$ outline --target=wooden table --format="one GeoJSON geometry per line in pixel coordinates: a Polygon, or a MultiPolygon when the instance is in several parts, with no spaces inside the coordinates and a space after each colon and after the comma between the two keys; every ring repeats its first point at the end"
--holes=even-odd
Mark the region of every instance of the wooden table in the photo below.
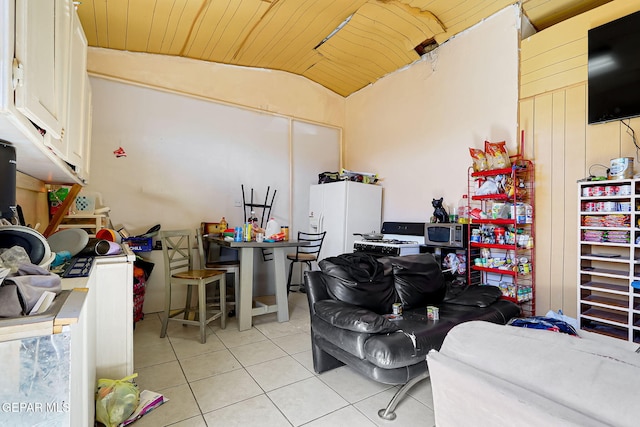
{"type": "Polygon", "coordinates": [[[236,295],[236,308],[238,319],[239,331],[251,329],[253,316],[276,312],[278,322],[284,322],[289,320],[287,288],[287,277],[285,270],[286,250],[300,246],[306,246],[310,242],[300,242],[291,240],[278,242],[258,242],[254,241],[244,242],[226,241],[219,237],[207,237],[213,243],[239,250],[240,273],[239,295],[236,295]],[[253,295],[254,257],[256,250],[260,251],[263,249],[272,250],[274,258],[274,272],[276,305],[269,305],[256,301],[256,307],[253,307],[254,300],[253,295]]]}

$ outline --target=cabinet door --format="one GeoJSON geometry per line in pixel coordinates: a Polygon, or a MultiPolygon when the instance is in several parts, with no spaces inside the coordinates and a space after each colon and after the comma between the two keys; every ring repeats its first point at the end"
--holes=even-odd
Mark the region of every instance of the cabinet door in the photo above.
{"type": "Polygon", "coordinates": [[[71,8],[69,0],[44,1],[30,0],[16,0],[16,11],[15,57],[19,70],[13,70],[20,78],[15,91],[15,107],[33,123],[40,128],[47,144],[62,156],[66,155],[63,139],[64,112],[66,99],[64,80],[66,68],[64,56],[68,48],[68,30],[71,8]],[[67,31],[66,35],[61,33],[67,31]]]}
{"type": "MultiPolygon", "coordinates": [[[[91,290],[87,294],[77,323],[70,326],[71,334],[71,344],[70,401],[71,411],[70,409],[71,426],[92,426],[95,416],[95,389],[96,385],[95,370],[95,343],[96,339],[95,326],[95,291],[91,290]]],[[[95,284],[95,277],[88,279],[95,284]]],[[[92,289],[95,285],[89,285],[92,289]]]]}
{"type": "Polygon", "coordinates": [[[85,82],[84,89],[84,114],[83,123],[84,133],[81,158],[82,156],[82,166],[79,168],[78,173],[79,177],[88,183],[90,172],[90,160],[91,146],[92,124],[92,93],[90,81],[88,74],[84,73],[85,82]]]}
{"type": "Polygon", "coordinates": [[[133,374],[133,262],[126,262],[102,258],[95,261],[94,272],[96,280],[94,289],[89,288],[96,293],[96,378],[121,378],[133,374]]]}
{"type": "Polygon", "coordinates": [[[69,68],[68,81],[72,84],[68,84],[68,96],[66,130],[64,138],[67,142],[67,162],[76,167],[77,171],[84,168],[84,158],[86,150],[86,128],[88,103],[87,96],[88,78],[86,74],[87,41],[80,22],[75,12],[72,12],[71,17],[72,28],[71,33],[69,57],[69,68]]]}

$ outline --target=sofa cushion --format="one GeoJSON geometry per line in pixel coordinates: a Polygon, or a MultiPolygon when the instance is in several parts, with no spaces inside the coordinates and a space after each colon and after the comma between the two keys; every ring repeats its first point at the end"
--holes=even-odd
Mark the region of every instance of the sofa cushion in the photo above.
{"type": "Polygon", "coordinates": [[[442,302],[446,292],[446,287],[444,277],[438,262],[432,254],[421,254],[392,257],[384,257],[379,259],[379,262],[383,264],[386,275],[392,274],[394,282],[395,289],[402,303],[405,310],[430,305],[434,305],[442,302]]]}
{"type": "Polygon", "coordinates": [[[324,278],[330,298],[366,308],[378,314],[391,313],[393,304],[397,298],[393,284],[393,278],[384,274],[383,267],[375,258],[370,255],[359,253],[349,253],[333,257],[325,258],[318,263],[325,276],[324,278]]]}
{"type": "Polygon", "coordinates": [[[373,333],[388,333],[396,331],[398,329],[397,325],[378,314],[361,307],[335,300],[323,300],[315,303],[315,314],[321,319],[338,328],[356,332],[373,333]]]}
{"type": "Polygon", "coordinates": [[[457,289],[452,292],[452,287],[443,301],[449,304],[453,304],[476,307],[488,307],[502,297],[502,291],[496,286],[476,286],[472,285],[457,289]]]}

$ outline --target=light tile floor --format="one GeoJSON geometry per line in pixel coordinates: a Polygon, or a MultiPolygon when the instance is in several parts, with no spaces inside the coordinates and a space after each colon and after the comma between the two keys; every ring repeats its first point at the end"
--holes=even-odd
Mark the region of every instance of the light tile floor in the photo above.
{"type": "Polygon", "coordinates": [[[170,400],[136,422],[135,427],[160,426],[199,427],[204,426],[257,426],[274,427],[307,426],[311,427],[360,426],[434,426],[434,418],[430,382],[426,380],[414,387],[397,408],[395,421],[386,421],[379,418],[376,412],[389,402],[397,388],[372,381],[347,367],[343,367],[318,375],[313,370],[311,351],[308,306],[305,294],[291,293],[289,297],[290,321],[278,324],[275,313],[254,317],[254,326],[248,331],[238,332],[236,318],[228,318],[226,329],[220,329],[218,320],[210,323],[206,344],[199,343],[199,328],[170,322],[166,338],[160,338],[161,314],[146,314],[144,320],[137,323],[134,333],[134,352],[135,370],[138,374],[137,382],[141,390],[147,389],[164,395],[170,400]]]}

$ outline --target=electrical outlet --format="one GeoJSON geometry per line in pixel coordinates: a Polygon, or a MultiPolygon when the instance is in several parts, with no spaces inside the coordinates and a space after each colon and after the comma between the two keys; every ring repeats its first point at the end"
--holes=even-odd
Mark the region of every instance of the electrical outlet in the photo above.
{"type": "Polygon", "coordinates": [[[242,202],[240,200],[236,200],[234,203],[234,206],[237,207],[242,207],[242,202]]]}

